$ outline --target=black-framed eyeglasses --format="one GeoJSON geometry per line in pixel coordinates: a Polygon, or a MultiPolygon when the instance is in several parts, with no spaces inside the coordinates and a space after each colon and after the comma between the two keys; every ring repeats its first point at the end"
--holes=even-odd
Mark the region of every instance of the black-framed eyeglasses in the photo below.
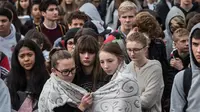
{"type": "Polygon", "coordinates": [[[61,73],[61,75],[65,76],[69,76],[70,72],[72,74],[75,74],[77,67],[74,67],[70,69],[58,70],[55,66],[54,68],[55,70],[61,73]]]}
{"type": "Polygon", "coordinates": [[[143,48],[136,48],[130,49],[132,48],[127,48],[128,53],[129,52],[132,52],[137,53],[146,47],[146,46],[141,47],[143,48]]]}

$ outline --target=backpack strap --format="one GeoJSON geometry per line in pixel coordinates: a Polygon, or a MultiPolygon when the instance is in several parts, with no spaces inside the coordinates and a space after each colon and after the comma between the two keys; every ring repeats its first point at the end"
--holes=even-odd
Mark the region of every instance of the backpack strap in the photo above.
{"type": "Polygon", "coordinates": [[[41,26],[39,25],[35,27],[38,32],[41,32],[41,26]]]}
{"type": "Polygon", "coordinates": [[[186,68],[184,72],[183,83],[183,88],[184,90],[186,103],[183,109],[183,112],[185,112],[187,108],[188,104],[187,98],[188,96],[189,91],[191,87],[192,77],[192,72],[191,68],[186,68]]]}
{"type": "Polygon", "coordinates": [[[66,29],[63,25],[59,24],[58,24],[61,30],[62,36],[64,36],[66,32],[66,29]]]}

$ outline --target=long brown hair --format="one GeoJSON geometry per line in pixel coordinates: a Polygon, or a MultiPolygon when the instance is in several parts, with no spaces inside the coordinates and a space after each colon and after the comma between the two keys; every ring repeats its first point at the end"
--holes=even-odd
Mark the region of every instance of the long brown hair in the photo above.
{"type": "Polygon", "coordinates": [[[83,35],[85,36],[81,36],[77,41],[73,56],[75,60],[75,63],[78,68],[77,70],[77,74],[76,76],[77,80],[76,80],[78,84],[78,80],[79,81],[81,77],[79,73],[82,72],[83,72],[83,67],[80,61],[80,58],[79,53],[82,52],[86,52],[93,53],[95,54],[95,58],[94,60],[92,74],[91,72],[93,83],[93,88],[91,89],[95,90],[96,88],[97,81],[103,79],[103,71],[100,66],[99,57],[98,59],[99,45],[97,39],[94,39],[96,38],[89,35],[83,35]]]}

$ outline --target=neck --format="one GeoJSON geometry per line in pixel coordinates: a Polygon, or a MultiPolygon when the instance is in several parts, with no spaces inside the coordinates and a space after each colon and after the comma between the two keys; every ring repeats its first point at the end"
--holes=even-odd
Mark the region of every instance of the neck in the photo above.
{"type": "Polygon", "coordinates": [[[122,33],[124,33],[125,35],[129,35],[127,34],[131,31],[129,30],[127,30],[122,27],[120,28],[122,29],[120,29],[122,33]]]}
{"type": "Polygon", "coordinates": [[[178,51],[178,55],[182,58],[184,58],[190,53],[188,52],[184,52],[178,51]]]}
{"type": "Polygon", "coordinates": [[[26,78],[28,81],[30,78],[30,71],[25,70],[26,78]]]}
{"type": "Polygon", "coordinates": [[[41,21],[41,18],[34,18],[33,20],[36,25],[39,25],[41,21]]]}
{"type": "Polygon", "coordinates": [[[93,69],[93,66],[88,66],[90,67],[83,67],[83,70],[86,75],[90,75],[93,69]]]}
{"type": "Polygon", "coordinates": [[[1,37],[7,37],[11,32],[10,28],[9,30],[4,32],[0,34],[1,37]]]}
{"type": "Polygon", "coordinates": [[[54,21],[50,21],[46,19],[45,19],[43,23],[46,28],[51,29],[55,29],[57,27],[57,23],[54,21]]]}
{"type": "Polygon", "coordinates": [[[148,60],[145,56],[143,59],[136,61],[134,61],[135,66],[140,69],[142,67],[147,63],[148,60]]]}
{"type": "Polygon", "coordinates": [[[190,4],[185,4],[181,3],[180,6],[181,7],[186,10],[188,10],[192,8],[193,4],[192,3],[190,4]]]}

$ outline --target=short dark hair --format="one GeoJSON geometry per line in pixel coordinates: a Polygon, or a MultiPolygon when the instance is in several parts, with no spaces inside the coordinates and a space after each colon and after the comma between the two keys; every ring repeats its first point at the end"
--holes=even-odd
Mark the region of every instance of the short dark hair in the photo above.
{"type": "Polygon", "coordinates": [[[58,6],[58,2],[55,0],[42,0],[39,6],[39,10],[45,12],[46,12],[47,8],[48,10],[49,5],[54,5],[58,6]]]}
{"type": "Polygon", "coordinates": [[[70,14],[68,18],[67,17],[67,22],[68,24],[72,24],[72,20],[75,19],[80,19],[84,21],[85,23],[88,19],[88,17],[85,13],[78,10],[79,11],[74,11],[71,13],[70,14]]]}
{"type": "Polygon", "coordinates": [[[192,38],[199,39],[200,39],[200,29],[199,28],[195,30],[192,34],[192,38]]]}
{"type": "Polygon", "coordinates": [[[41,46],[39,45],[43,44],[42,52],[44,50],[50,51],[52,47],[52,45],[49,40],[46,36],[46,34],[45,36],[42,32],[38,32],[36,29],[32,29],[28,31],[25,36],[25,39],[35,40],[37,45],[41,46]]]}
{"type": "Polygon", "coordinates": [[[2,16],[6,16],[9,20],[10,22],[12,20],[13,16],[12,12],[8,9],[6,8],[0,8],[0,15],[2,16]]]}

